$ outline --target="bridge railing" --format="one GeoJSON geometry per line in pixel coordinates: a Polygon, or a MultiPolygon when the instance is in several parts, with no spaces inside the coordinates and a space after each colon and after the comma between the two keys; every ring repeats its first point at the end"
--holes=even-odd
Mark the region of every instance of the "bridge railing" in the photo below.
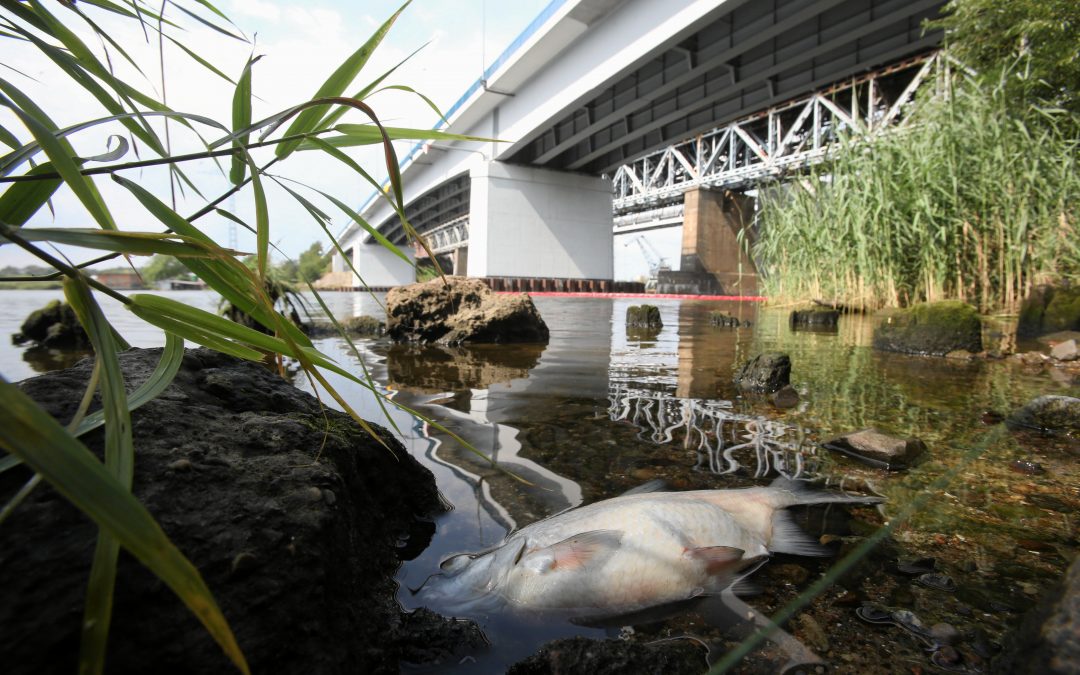
{"type": "Polygon", "coordinates": [[[674,200],[693,187],[724,188],[742,187],[778,177],[789,171],[809,166],[826,158],[842,135],[858,137],[870,136],[903,123],[907,119],[905,112],[917,89],[932,77],[945,58],[940,52],[913,58],[755,114],[640,158],[619,168],[613,178],[614,210],[618,214],[674,200]]]}
{"type": "Polygon", "coordinates": [[[436,254],[446,253],[469,245],[469,216],[465,215],[444,223],[424,233],[425,238],[432,252],[436,254]]]}

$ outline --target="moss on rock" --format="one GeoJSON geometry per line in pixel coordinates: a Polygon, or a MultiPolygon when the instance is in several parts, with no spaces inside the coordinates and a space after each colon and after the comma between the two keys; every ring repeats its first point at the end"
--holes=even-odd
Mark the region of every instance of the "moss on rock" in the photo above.
{"type": "Polygon", "coordinates": [[[959,301],[943,301],[917,305],[890,316],[876,328],[873,340],[874,348],[885,351],[943,356],[958,349],[974,353],[982,351],[981,323],[975,307],[959,301]]]}
{"type": "Polygon", "coordinates": [[[1021,307],[1018,324],[1017,334],[1022,337],[1034,337],[1055,332],[1069,330],[1080,330],[1080,287],[1057,287],[1043,286],[1034,290],[1021,307]]]}

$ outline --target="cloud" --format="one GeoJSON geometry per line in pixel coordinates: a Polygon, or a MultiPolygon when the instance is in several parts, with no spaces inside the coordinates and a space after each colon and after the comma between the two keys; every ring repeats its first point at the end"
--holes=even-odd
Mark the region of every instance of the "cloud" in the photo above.
{"type": "Polygon", "coordinates": [[[273,22],[278,22],[281,16],[281,10],[279,6],[271,2],[265,2],[262,0],[232,0],[232,13],[235,15],[243,15],[266,20],[273,22]]]}

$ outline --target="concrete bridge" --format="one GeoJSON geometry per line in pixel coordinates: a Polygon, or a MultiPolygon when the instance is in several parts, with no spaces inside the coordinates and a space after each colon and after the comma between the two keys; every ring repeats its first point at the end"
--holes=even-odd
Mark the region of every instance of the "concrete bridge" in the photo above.
{"type": "MultiPolygon", "coordinates": [[[[756,281],[753,265],[735,239],[752,220],[754,205],[746,191],[821,160],[840,131],[873,134],[903,119],[904,106],[932,66],[940,35],[923,31],[923,21],[938,15],[941,0],[554,0],[447,113],[445,131],[506,142],[437,142],[418,145],[401,162],[408,220],[437,253],[450,255],[454,273],[487,278],[497,287],[560,289],[610,289],[617,278],[614,255],[639,236],[664,232],[675,263],[661,273],[662,290],[753,294],[756,281]]],[[[352,222],[338,238],[361,278],[357,280],[339,254],[331,269],[350,286],[381,288],[413,282],[413,267],[375,241],[367,228],[376,229],[410,258],[415,254],[389,201],[377,193],[359,210],[368,228],[352,222]]]]}

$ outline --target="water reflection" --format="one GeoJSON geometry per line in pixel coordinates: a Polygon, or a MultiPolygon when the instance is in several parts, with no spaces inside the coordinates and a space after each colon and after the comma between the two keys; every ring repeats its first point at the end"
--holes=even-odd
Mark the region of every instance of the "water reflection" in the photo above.
{"type": "Polygon", "coordinates": [[[43,373],[68,368],[73,366],[84,358],[91,356],[93,352],[89,350],[56,349],[39,346],[32,346],[25,349],[22,354],[23,361],[36,373],[43,373]]]}
{"type": "Polygon", "coordinates": [[[627,421],[641,430],[638,437],[656,444],[677,443],[698,454],[693,468],[721,475],[734,473],[743,468],[753,479],[779,475],[789,478],[813,478],[817,469],[816,448],[805,443],[803,430],[777,421],[736,413],[730,401],[683,398],[659,392],[616,384],[610,391],[608,413],[611,421],[627,421]]]}
{"type": "Polygon", "coordinates": [[[485,389],[496,383],[507,383],[513,380],[526,378],[532,368],[536,367],[545,348],[543,344],[521,344],[508,349],[506,345],[483,345],[451,347],[438,345],[422,345],[394,344],[386,350],[388,376],[391,387],[423,393],[485,389]]]}

